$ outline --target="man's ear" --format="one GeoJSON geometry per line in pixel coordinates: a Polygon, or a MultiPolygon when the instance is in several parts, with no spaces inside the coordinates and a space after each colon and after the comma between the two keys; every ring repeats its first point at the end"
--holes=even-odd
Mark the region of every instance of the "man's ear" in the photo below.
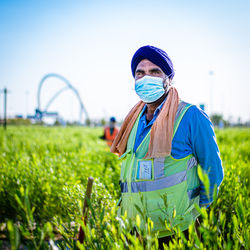
{"type": "Polygon", "coordinates": [[[164,84],[163,85],[165,90],[168,86],[171,86],[171,83],[172,79],[171,79],[166,76],[166,78],[164,80],[164,84]]]}
{"type": "Polygon", "coordinates": [[[173,85],[172,84],[173,78],[170,78],[169,81],[169,86],[173,85]]]}

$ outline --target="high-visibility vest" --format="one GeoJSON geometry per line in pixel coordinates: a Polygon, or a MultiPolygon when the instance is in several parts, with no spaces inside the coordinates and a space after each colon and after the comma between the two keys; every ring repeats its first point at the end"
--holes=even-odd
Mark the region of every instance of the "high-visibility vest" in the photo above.
{"type": "MultiPolygon", "coordinates": [[[[146,217],[150,217],[153,222],[153,233],[158,231],[160,237],[172,235],[173,231],[166,229],[164,221],[167,221],[168,226],[172,227],[177,226],[183,231],[187,229],[190,224],[197,218],[199,214],[193,204],[199,204],[200,195],[199,194],[199,188],[200,184],[197,172],[197,162],[194,156],[191,154],[181,159],[174,159],[171,155],[161,158],[144,159],[148,149],[150,137],[150,131],[145,137],[135,152],[133,150],[139,121],[141,113],[135,123],[130,134],[127,145],[127,151],[119,158],[123,159],[121,168],[120,185],[122,194],[118,215],[124,215],[126,210],[127,218],[135,223],[137,213],[140,217],[142,230],[145,223],[146,217]],[[143,219],[139,210],[145,215],[143,219]]],[[[173,138],[185,113],[191,105],[181,101],[178,107],[175,119],[173,138]]]]}
{"type": "Polygon", "coordinates": [[[104,132],[106,141],[109,147],[110,145],[110,148],[115,138],[118,133],[118,128],[114,127],[112,135],[110,132],[110,127],[105,127],[105,128],[104,132]]]}

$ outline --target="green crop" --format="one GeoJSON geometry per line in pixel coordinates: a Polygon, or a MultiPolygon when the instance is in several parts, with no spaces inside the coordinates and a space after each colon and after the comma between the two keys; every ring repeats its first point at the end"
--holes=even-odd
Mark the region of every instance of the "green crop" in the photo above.
{"type": "MultiPolygon", "coordinates": [[[[123,249],[158,249],[157,235],[150,233],[153,225],[149,217],[146,221],[146,230],[141,230],[141,221],[139,215],[136,220],[140,237],[133,231],[132,224],[126,217],[118,218],[116,204],[120,195],[119,181],[120,163],[117,156],[110,153],[106,143],[98,138],[104,133],[100,128],[65,127],[10,127],[5,131],[0,129],[0,239],[0,248],[5,244],[10,244],[13,249],[17,249],[21,246],[25,246],[29,249],[46,249],[59,247],[63,249],[115,249],[119,248],[123,249]],[[94,182],[91,200],[87,202],[89,206],[88,219],[85,224],[82,220],[82,210],[88,176],[94,176],[94,182]],[[85,232],[85,240],[82,245],[76,240],[80,224],[85,232]]],[[[249,211],[249,180],[250,172],[249,168],[250,156],[250,129],[227,129],[215,131],[220,150],[224,169],[224,179],[217,198],[214,195],[215,201],[209,209],[199,208],[201,224],[200,228],[201,240],[197,235],[192,224],[189,228],[189,241],[185,238],[178,228],[172,228],[175,235],[169,245],[169,249],[245,249],[249,249],[250,216],[249,211]]],[[[205,181],[207,176],[201,176],[205,181]]]]}

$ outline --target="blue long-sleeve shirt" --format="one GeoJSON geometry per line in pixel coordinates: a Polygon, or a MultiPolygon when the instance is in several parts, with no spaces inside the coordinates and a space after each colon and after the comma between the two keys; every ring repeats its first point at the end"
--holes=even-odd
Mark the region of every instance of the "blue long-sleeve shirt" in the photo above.
{"type": "MultiPolygon", "coordinates": [[[[223,179],[223,170],[218,147],[216,142],[215,135],[212,124],[205,112],[204,112],[196,106],[191,106],[187,111],[183,117],[172,141],[172,146],[171,155],[177,159],[183,158],[191,154],[193,154],[202,168],[208,175],[210,183],[210,195],[209,200],[206,194],[204,185],[200,180],[200,206],[208,206],[213,200],[213,196],[214,184],[218,189],[223,179]]],[[[151,128],[159,113],[164,103],[164,102],[155,110],[153,118],[150,122],[147,123],[146,116],[147,105],[144,106],[141,117],[139,121],[136,137],[134,148],[135,151],[151,128]]]]}

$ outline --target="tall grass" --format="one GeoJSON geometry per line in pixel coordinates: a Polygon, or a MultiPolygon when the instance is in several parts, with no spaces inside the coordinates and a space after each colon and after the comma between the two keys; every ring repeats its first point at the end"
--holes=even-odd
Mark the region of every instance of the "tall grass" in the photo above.
{"type": "MultiPolygon", "coordinates": [[[[130,249],[158,249],[157,235],[152,234],[153,222],[148,218],[143,226],[142,221],[137,215],[138,232],[134,232],[132,224],[126,217],[118,218],[116,204],[120,195],[118,182],[120,169],[118,158],[110,153],[106,143],[98,139],[103,129],[84,128],[9,127],[7,131],[0,130],[0,220],[1,238],[0,245],[7,240],[14,250],[24,244],[29,249],[69,248],[74,249],[115,249],[119,248],[130,249]],[[91,200],[89,204],[89,219],[84,225],[81,214],[88,176],[93,176],[95,180],[91,200]],[[76,240],[80,224],[83,228],[85,233],[85,240],[82,245],[76,240]]],[[[201,234],[201,239],[197,234],[192,224],[189,228],[189,239],[187,240],[178,228],[172,228],[174,236],[168,247],[172,249],[194,248],[201,249],[249,249],[249,193],[250,129],[227,129],[215,131],[222,157],[225,177],[215,201],[209,209],[199,208],[201,225],[199,230],[201,234]]]]}

